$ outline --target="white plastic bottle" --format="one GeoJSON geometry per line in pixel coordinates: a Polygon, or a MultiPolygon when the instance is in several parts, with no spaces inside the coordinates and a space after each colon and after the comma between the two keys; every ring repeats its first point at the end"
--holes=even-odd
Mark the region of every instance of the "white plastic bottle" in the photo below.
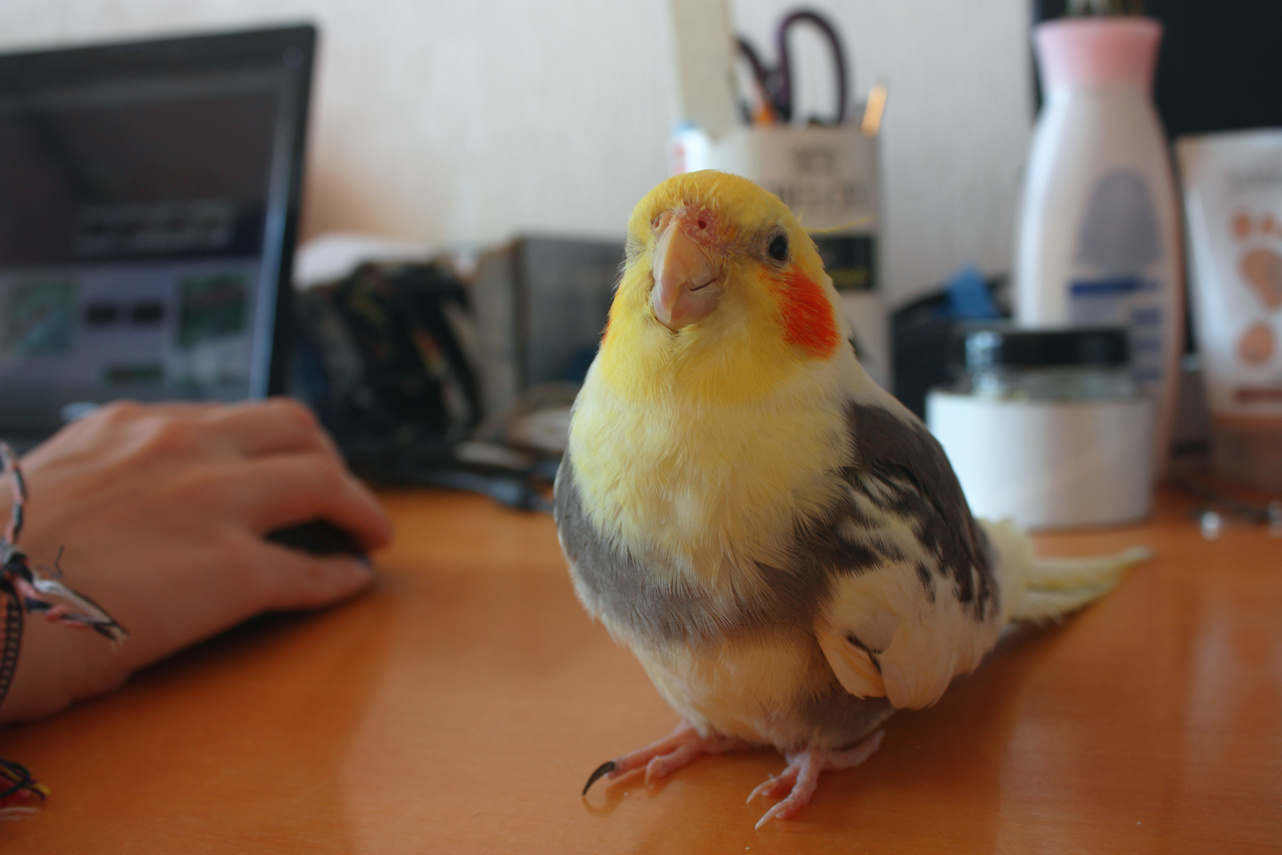
{"type": "Polygon", "coordinates": [[[1034,37],[1045,102],[1034,132],[1016,244],[1015,317],[1020,326],[1122,325],[1129,328],[1134,381],[1154,399],[1154,472],[1160,475],[1169,457],[1183,333],[1183,284],[1178,201],[1167,141],[1150,95],[1162,26],[1155,20],[1139,17],[1065,18],[1038,25],[1034,37]]]}

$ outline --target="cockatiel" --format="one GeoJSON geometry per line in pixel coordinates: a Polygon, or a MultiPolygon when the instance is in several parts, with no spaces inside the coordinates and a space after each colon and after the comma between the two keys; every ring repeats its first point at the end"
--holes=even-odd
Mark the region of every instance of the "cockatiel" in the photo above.
{"type": "Polygon", "coordinates": [[[699,755],[769,745],[786,754],[788,768],[752,793],[783,797],[759,821],[789,817],[809,801],[820,773],[861,763],[880,743],[879,725],[896,709],[919,709],[936,703],[954,676],[974,669],[1010,620],[1054,618],[1107,592],[1136,554],[1053,564],[1034,560],[1029,540],[1012,526],[973,520],[944,452],[918,419],[870,379],[856,360],[835,290],[807,233],[780,199],[744,178],[711,171],[670,177],[642,199],[629,220],[625,264],[598,353],[573,408],[568,445],[554,488],[558,532],[577,594],[589,613],[636,654],[663,697],[685,719],[671,737],[603,765],[589,780],[618,777],[645,765],[648,778],[670,774],[699,755]]]}

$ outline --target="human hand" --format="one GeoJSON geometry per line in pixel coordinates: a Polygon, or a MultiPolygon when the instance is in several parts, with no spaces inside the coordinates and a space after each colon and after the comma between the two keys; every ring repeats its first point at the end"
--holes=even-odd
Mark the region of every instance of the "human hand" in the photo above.
{"type": "Polygon", "coordinates": [[[132,672],[263,611],[322,607],[354,594],[373,578],[368,563],[353,556],[313,556],[264,540],[265,533],[320,517],[352,533],[368,552],[390,541],[391,525],[376,498],[348,472],[331,441],[305,407],[286,398],[251,404],[111,404],[68,426],[20,460],[30,494],[20,544],[33,566],[53,564],[58,555],[66,584],[96,601],[131,633],[117,650],[100,637],[29,617],[19,664],[0,721],[36,718],[118,685],[132,672]]]}

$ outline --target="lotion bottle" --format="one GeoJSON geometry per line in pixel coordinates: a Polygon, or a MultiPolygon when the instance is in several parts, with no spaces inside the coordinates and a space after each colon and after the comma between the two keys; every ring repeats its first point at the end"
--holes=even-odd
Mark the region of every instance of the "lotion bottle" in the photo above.
{"type": "Polygon", "coordinates": [[[1161,24],[1140,16],[1064,18],[1039,24],[1033,32],[1045,103],[1034,130],[1016,243],[1015,319],[1023,327],[1122,325],[1129,330],[1134,382],[1153,399],[1152,449],[1155,475],[1160,475],[1169,457],[1183,333],[1183,282],[1177,196],[1167,141],[1151,96],[1161,24]]]}

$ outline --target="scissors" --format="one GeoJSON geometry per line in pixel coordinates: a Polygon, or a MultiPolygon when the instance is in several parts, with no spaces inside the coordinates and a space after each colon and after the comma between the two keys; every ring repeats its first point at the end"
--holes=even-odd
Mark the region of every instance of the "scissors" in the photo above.
{"type": "Polygon", "coordinates": [[[751,44],[741,37],[736,39],[737,49],[746,59],[762,96],[762,107],[752,117],[755,123],[791,122],[795,111],[793,100],[793,75],[787,40],[788,31],[797,24],[808,23],[816,27],[830,43],[833,69],[836,85],[836,107],[833,117],[824,123],[839,124],[845,119],[847,99],[847,85],[845,56],[837,30],[826,17],[812,10],[801,9],[790,12],[782,19],[775,31],[779,64],[773,68],[767,67],[751,44]]]}

